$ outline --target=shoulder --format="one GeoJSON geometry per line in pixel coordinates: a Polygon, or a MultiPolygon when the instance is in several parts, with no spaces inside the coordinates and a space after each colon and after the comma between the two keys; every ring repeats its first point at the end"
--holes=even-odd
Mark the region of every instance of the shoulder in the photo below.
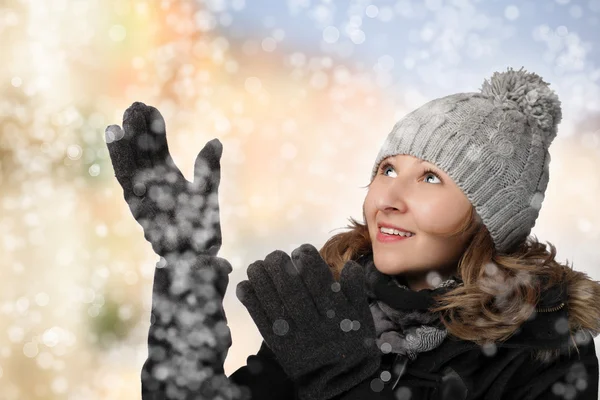
{"type": "Polygon", "coordinates": [[[421,371],[439,374],[442,382],[449,379],[449,373],[454,374],[453,385],[459,384],[472,395],[483,397],[487,394],[501,394],[501,398],[522,399],[552,399],[555,393],[571,393],[579,395],[566,398],[581,399],[597,399],[599,370],[594,341],[591,335],[587,334],[577,348],[568,348],[560,350],[537,348],[530,346],[505,346],[499,345],[481,346],[472,342],[455,339],[446,340],[443,345],[429,353],[422,353],[411,367],[421,371]],[[552,352],[551,357],[545,359],[538,357],[546,352],[552,352]]]}
{"type": "Polygon", "coordinates": [[[551,398],[552,393],[563,393],[567,398],[586,399],[596,399],[598,395],[598,384],[599,374],[598,359],[596,354],[595,343],[591,334],[582,331],[575,336],[576,345],[569,346],[561,349],[529,349],[528,355],[509,381],[510,388],[517,393],[533,393],[532,398],[551,398]]]}

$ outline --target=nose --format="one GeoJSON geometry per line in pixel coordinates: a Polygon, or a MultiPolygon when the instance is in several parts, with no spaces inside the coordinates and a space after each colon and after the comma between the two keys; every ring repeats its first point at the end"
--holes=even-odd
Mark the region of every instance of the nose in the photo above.
{"type": "Polygon", "coordinates": [[[403,188],[400,183],[400,179],[394,179],[393,181],[381,188],[375,200],[375,204],[378,210],[386,212],[395,211],[405,212],[407,208],[406,195],[406,187],[403,188]]]}

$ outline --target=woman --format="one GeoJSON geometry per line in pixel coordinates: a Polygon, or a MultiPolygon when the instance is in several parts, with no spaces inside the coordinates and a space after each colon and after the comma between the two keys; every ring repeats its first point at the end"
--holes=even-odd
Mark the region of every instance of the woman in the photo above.
{"type": "Polygon", "coordinates": [[[240,283],[235,293],[249,311],[265,340],[257,355],[248,357],[248,364],[230,375],[230,380],[249,389],[253,399],[598,399],[598,364],[593,340],[600,328],[600,285],[585,275],[555,261],[556,250],[550,243],[550,250],[529,235],[539,213],[549,178],[549,148],[561,119],[560,101],[537,74],[509,69],[485,81],[480,92],[455,94],[428,102],[399,121],[387,137],[376,159],[363,208],[364,224],[352,219],[349,231],[332,236],[318,253],[312,245],[303,245],[290,255],[277,251],[248,266],[248,280],[240,283]]]}

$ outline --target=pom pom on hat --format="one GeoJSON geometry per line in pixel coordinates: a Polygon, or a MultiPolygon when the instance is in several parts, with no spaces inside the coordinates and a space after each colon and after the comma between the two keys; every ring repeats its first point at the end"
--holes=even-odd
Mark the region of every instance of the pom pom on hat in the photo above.
{"type": "Polygon", "coordinates": [[[562,119],[561,104],[557,95],[549,88],[549,84],[536,74],[527,72],[522,67],[518,72],[509,67],[506,72],[494,72],[490,80],[485,80],[481,89],[482,94],[493,99],[495,103],[507,109],[516,109],[526,116],[530,126],[540,128],[548,140],[552,140],[556,136],[557,126],[562,119]]]}

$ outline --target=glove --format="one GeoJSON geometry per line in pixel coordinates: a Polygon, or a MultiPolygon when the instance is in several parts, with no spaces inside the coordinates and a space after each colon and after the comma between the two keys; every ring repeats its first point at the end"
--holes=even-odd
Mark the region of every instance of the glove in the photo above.
{"type": "Polygon", "coordinates": [[[105,138],[116,177],[123,190],[124,197],[135,219],[143,228],[145,237],[151,244],[154,251],[162,257],[155,270],[152,303],[152,316],[148,336],[148,357],[142,368],[141,380],[143,400],[168,399],[240,399],[243,393],[237,386],[229,382],[223,371],[223,364],[231,343],[231,337],[222,303],[232,269],[228,261],[216,256],[222,242],[219,217],[218,196],[222,144],[216,139],[207,143],[196,158],[193,184],[188,182],[174,163],[168,149],[164,120],[156,108],[137,102],[127,108],[123,118],[123,129],[116,125],[107,126],[105,138]]]}
{"type": "Polygon", "coordinates": [[[190,250],[196,253],[216,255],[222,243],[219,217],[218,188],[220,181],[220,159],[222,152],[222,145],[218,139],[210,140],[200,152],[195,160],[194,173],[194,183],[187,181],[171,157],[167,143],[165,121],[157,109],[136,101],[125,112],[123,118],[123,129],[117,125],[111,125],[106,128],[105,137],[115,175],[123,190],[124,197],[135,219],[143,228],[145,239],[150,242],[155,253],[164,257],[170,253],[180,253],[190,250]]]}
{"type": "Polygon", "coordinates": [[[329,399],[353,387],[372,375],[380,368],[381,353],[375,342],[375,328],[366,296],[364,271],[360,265],[352,261],[347,262],[342,270],[339,283],[335,281],[331,271],[314,246],[306,243],[292,252],[291,257],[281,251],[273,251],[262,261],[256,261],[247,268],[248,279],[238,283],[235,294],[248,310],[268,346],[273,352],[287,375],[296,383],[299,397],[304,400],[329,399]]]}
{"type": "Polygon", "coordinates": [[[162,265],[155,270],[152,303],[152,319],[148,335],[148,357],[142,366],[141,377],[142,400],[184,399],[189,400],[219,399],[226,400],[249,400],[249,394],[226,377],[223,367],[229,348],[232,344],[231,335],[222,303],[228,281],[227,275],[220,277],[222,271],[231,272],[232,268],[227,260],[214,256],[198,255],[193,262],[181,262],[174,265],[162,265]]]}

